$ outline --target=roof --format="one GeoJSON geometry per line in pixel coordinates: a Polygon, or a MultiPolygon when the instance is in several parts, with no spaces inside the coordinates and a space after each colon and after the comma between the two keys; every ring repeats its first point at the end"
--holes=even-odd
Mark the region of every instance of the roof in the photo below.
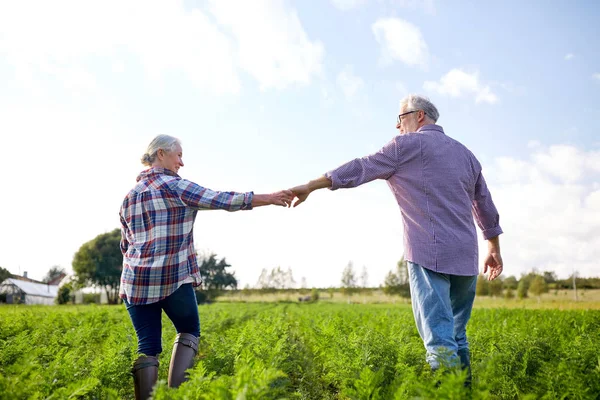
{"type": "Polygon", "coordinates": [[[22,281],[38,283],[44,283],[30,278],[19,275],[12,274],[10,278],[22,281]]]}
{"type": "Polygon", "coordinates": [[[12,278],[7,278],[9,279],[4,280],[0,286],[11,285],[17,286],[18,288],[28,295],[47,297],[56,297],[58,293],[58,285],[49,285],[41,283],[30,282],[12,278]]]}
{"type": "Polygon", "coordinates": [[[60,286],[60,284],[62,281],[67,275],[66,273],[62,272],[58,275],[58,276],[48,282],[47,283],[47,284],[60,286]]]}

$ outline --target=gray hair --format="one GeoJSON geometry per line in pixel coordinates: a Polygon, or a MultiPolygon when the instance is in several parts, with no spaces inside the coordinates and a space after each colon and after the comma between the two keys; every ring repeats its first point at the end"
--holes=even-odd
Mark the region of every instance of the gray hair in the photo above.
{"type": "Polygon", "coordinates": [[[433,103],[426,97],[414,94],[410,94],[401,100],[400,104],[401,108],[405,106],[407,111],[414,110],[422,110],[435,124],[439,117],[439,113],[437,109],[433,103]]]}
{"type": "Polygon", "coordinates": [[[180,140],[174,137],[167,135],[162,134],[155,137],[148,146],[146,153],[144,153],[141,159],[142,164],[148,166],[152,166],[152,165],[156,159],[157,152],[162,149],[169,152],[174,151],[177,145],[181,145],[180,140]]]}

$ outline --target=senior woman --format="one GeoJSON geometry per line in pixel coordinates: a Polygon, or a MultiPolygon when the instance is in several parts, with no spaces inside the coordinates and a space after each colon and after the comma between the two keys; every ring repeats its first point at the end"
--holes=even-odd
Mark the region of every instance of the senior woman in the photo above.
{"type": "Polygon", "coordinates": [[[124,301],[137,335],[139,356],[132,367],[136,399],[145,399],[149,397],[158,377],[158,354],[162,352],[161,337],[161,316],[163,310],[175,326],[177,333],[169,369],[168,381],[169,387],[178,387],[186,378],[185,371],[192,366],[194,357],[197,352],[200,327],[197,303],[193,287],[201,284],[201,278],[193,242],[193,225],[198,209],[221,209],[229,211],[250,210],[255,207],[270,205],[289,206],[294,196],[291,191],[285,190],[270,194],[262,194],[213,191],[180,177],[177,173],[183,167],[181,142],[176,138],[166,135],[160,135],[153,139],[141,161],[150,168],[141,172],[134,187],[126,196],[120,210],[121,232],[121,250],[124,256],[120,290],[120,296],[124,301]]]}

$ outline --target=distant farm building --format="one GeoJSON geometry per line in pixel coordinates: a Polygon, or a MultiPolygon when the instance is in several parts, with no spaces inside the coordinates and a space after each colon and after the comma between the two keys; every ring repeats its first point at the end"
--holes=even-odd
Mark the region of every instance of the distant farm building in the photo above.
{"type": "Polygon", "coordinates": [[[49,284],[13,278],[9,278],[0,283],[0,293],[6,293],[6,303],[11,304],[42,304],[53,305],[58,293],[59,284],[49,284]]]}

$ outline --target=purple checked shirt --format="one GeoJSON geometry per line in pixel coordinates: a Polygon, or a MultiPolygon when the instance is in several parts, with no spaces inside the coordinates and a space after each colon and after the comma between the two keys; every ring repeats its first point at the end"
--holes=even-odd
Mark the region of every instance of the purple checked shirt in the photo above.
{"type": "Polygon", "coordinates": [[[404,258],[436,272],[455,275],[472,276],[478,274],[478,248],[474,218],[482,231],[484,239],[490,239],[502,233],[499,223],[499,216],[481,171],[482,167],[474,155],[464,145],[445,135],[441,125],[425,125],[415,132],[397,136],[375,154],[352,160],[325,174],[332,182],[331,190],[356,187],[376,179],[386,179],[400,207],[404,228],[404,258]]]}

